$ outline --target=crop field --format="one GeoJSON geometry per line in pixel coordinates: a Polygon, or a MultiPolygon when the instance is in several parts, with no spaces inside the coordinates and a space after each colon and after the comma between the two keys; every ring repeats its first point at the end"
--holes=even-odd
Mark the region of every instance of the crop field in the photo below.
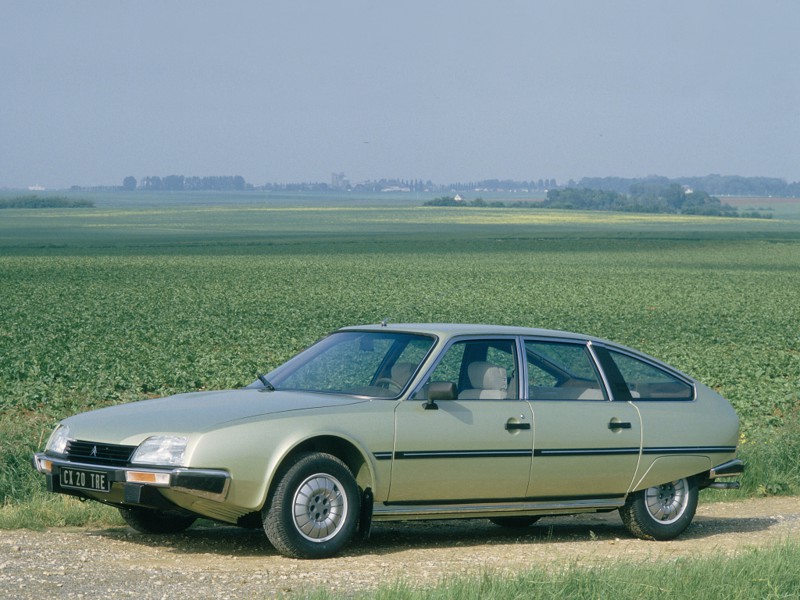
{"type": "Polygon", "coordinates": [[[437,321],[488,322],[580,331],[621,342],[661,358],[720,391],[734,403],[742,421],[743,453],[768,464],[750,493],[796,493],[800,488],[796,457],[800,452],[800,215],[796,205],[776,204],[774,220],[758,220],[481,208],[424,208],[412,202],[319,200],[168,197],[120,202],[112,197],[86,209],[3,210],[0,216],[0,420],[0,496],[5,506],[22,504],[42,495],[42,484],[29,466],[30,452],[42,447],[56,419],[85,409],[177,392],[243,386],[333,329],[354,323],[437,321]]]}

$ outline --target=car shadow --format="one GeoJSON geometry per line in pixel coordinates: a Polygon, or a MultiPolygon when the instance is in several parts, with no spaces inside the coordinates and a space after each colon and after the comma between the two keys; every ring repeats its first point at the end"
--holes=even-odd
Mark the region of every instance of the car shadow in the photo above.
{"type": "Polygon", "coordinates": [[[161,548],[181,554],[206,554],[223,556],[252,557],[263,556],[277,553],[267,539],[262,529],[250,529],[227,525],[217,525],[195,524],[184,532],[173,534],[151,534],[141,533],[124,526],[91,531],[90,534],[101,538],[139,545],[144,547],[161,548]]]}
{"type": "MultiPolygon", "coordinates": [[[[389,555],[411,550],[458,548],[525,543],[536,544],[600,541],[635,540],[622,523],[617,513],[606,513],[544,518],[532,526],[524,528],[508,528],[495,525],[486,519],[388,522],[374,524],[368,540],[357,539],[346,547],[340,556],[389,555]]],[[[124,526],[92,531],[91,535],[149,547],[160,547],[179,554],[207,554],[223,556],[250,557],[277,556],[277,552],[267,540],[263,530],[220,525],[196,525],[180,534],[160,535],[142,534],[124,526]]],[[[697,515],[688,529],[674,541],[701,539],[719,535],[763,531],[778,523],[778,519],[771,517],[718,517],[697,515]]]]}

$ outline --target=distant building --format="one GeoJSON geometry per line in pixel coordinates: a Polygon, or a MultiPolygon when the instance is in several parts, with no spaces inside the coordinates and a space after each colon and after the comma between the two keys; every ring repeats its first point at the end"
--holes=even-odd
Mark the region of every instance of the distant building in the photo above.
{"type": "Polygon", "coordinates": [[[332,173],[331,180],[331,187],[334,189],[347,189],[351,186],[344,172],[334,173],[332,173]]]}

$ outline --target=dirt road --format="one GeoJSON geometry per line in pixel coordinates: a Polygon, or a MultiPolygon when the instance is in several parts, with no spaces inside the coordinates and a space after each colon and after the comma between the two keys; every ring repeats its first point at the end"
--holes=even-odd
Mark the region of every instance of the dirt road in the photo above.
{"type": "Polygon", "coordinates": [[[731,553],[788,539],[800,540],[800,498],[764,498],[735,502],[700,505],[693,525],[679,539],[669,542],[647,542],[632,538],[623,527],[617,513],[543,519],[537,524],[523,531],[502,529],[484,520],[456,522],[407,522],[375,525],[370,541],[353,543],[341,556],[323,561],[298,561],[279,556],[268,544],[262,531],[222,527],[195,527],[178,536],[146,536],[125,528],[93,529],[55,529],[43,532],[23,531],[0,531],[0,598],[133,598],[142,599],[181,598],[247,598],[292,595],[322,587],[345,595],[402,579],[417,585],[434,584],[444,576],[490,572],[513,572],[535,566],[587,565],[628,558],[658,561],[684,556],[701,556],[716,552],[731,553]]]}

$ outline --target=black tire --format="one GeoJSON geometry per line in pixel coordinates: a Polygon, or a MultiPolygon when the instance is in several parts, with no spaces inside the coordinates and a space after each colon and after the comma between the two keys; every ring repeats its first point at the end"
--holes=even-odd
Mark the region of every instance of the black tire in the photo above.
{"type": "Polygon", "coordinates": [[[538,521],[540,517],[536,516],[513,516],[511,517],[497,517],[488,519],[494,524],[505,528],[514,529],[523,529],[528,527],[538,521]]]}
{"type": "Polygon", "coordinates": [[[119,512],[127,524],[135,530],[141,533],[152,534],[170,534],[179,533],[185,530],[195,522],[196,517],[188,516],[145,508],[119,508],[119,512]]]}
{"type": "Polygon", "coordinates": [[[301,455],[280,475],[270,501],[263,510],[263,526],[269,540],[280,553],[288,557],[310,559],[330,557],[340,551],[353,537],[359,522],[360,506],[359,489],[348,467],[340,459],[328,454],[315,452],[301,455]]]}
{"type": "Polygon", "coordinates": [[[624,524],[633,535],[642,539],[663,541],[673,539],[685,531],[694,517],[698,500],[698,487],[693,478],[683,478],[675,481],[645,489],[630,495],[625,504],[619,511],[624,524]]]}

